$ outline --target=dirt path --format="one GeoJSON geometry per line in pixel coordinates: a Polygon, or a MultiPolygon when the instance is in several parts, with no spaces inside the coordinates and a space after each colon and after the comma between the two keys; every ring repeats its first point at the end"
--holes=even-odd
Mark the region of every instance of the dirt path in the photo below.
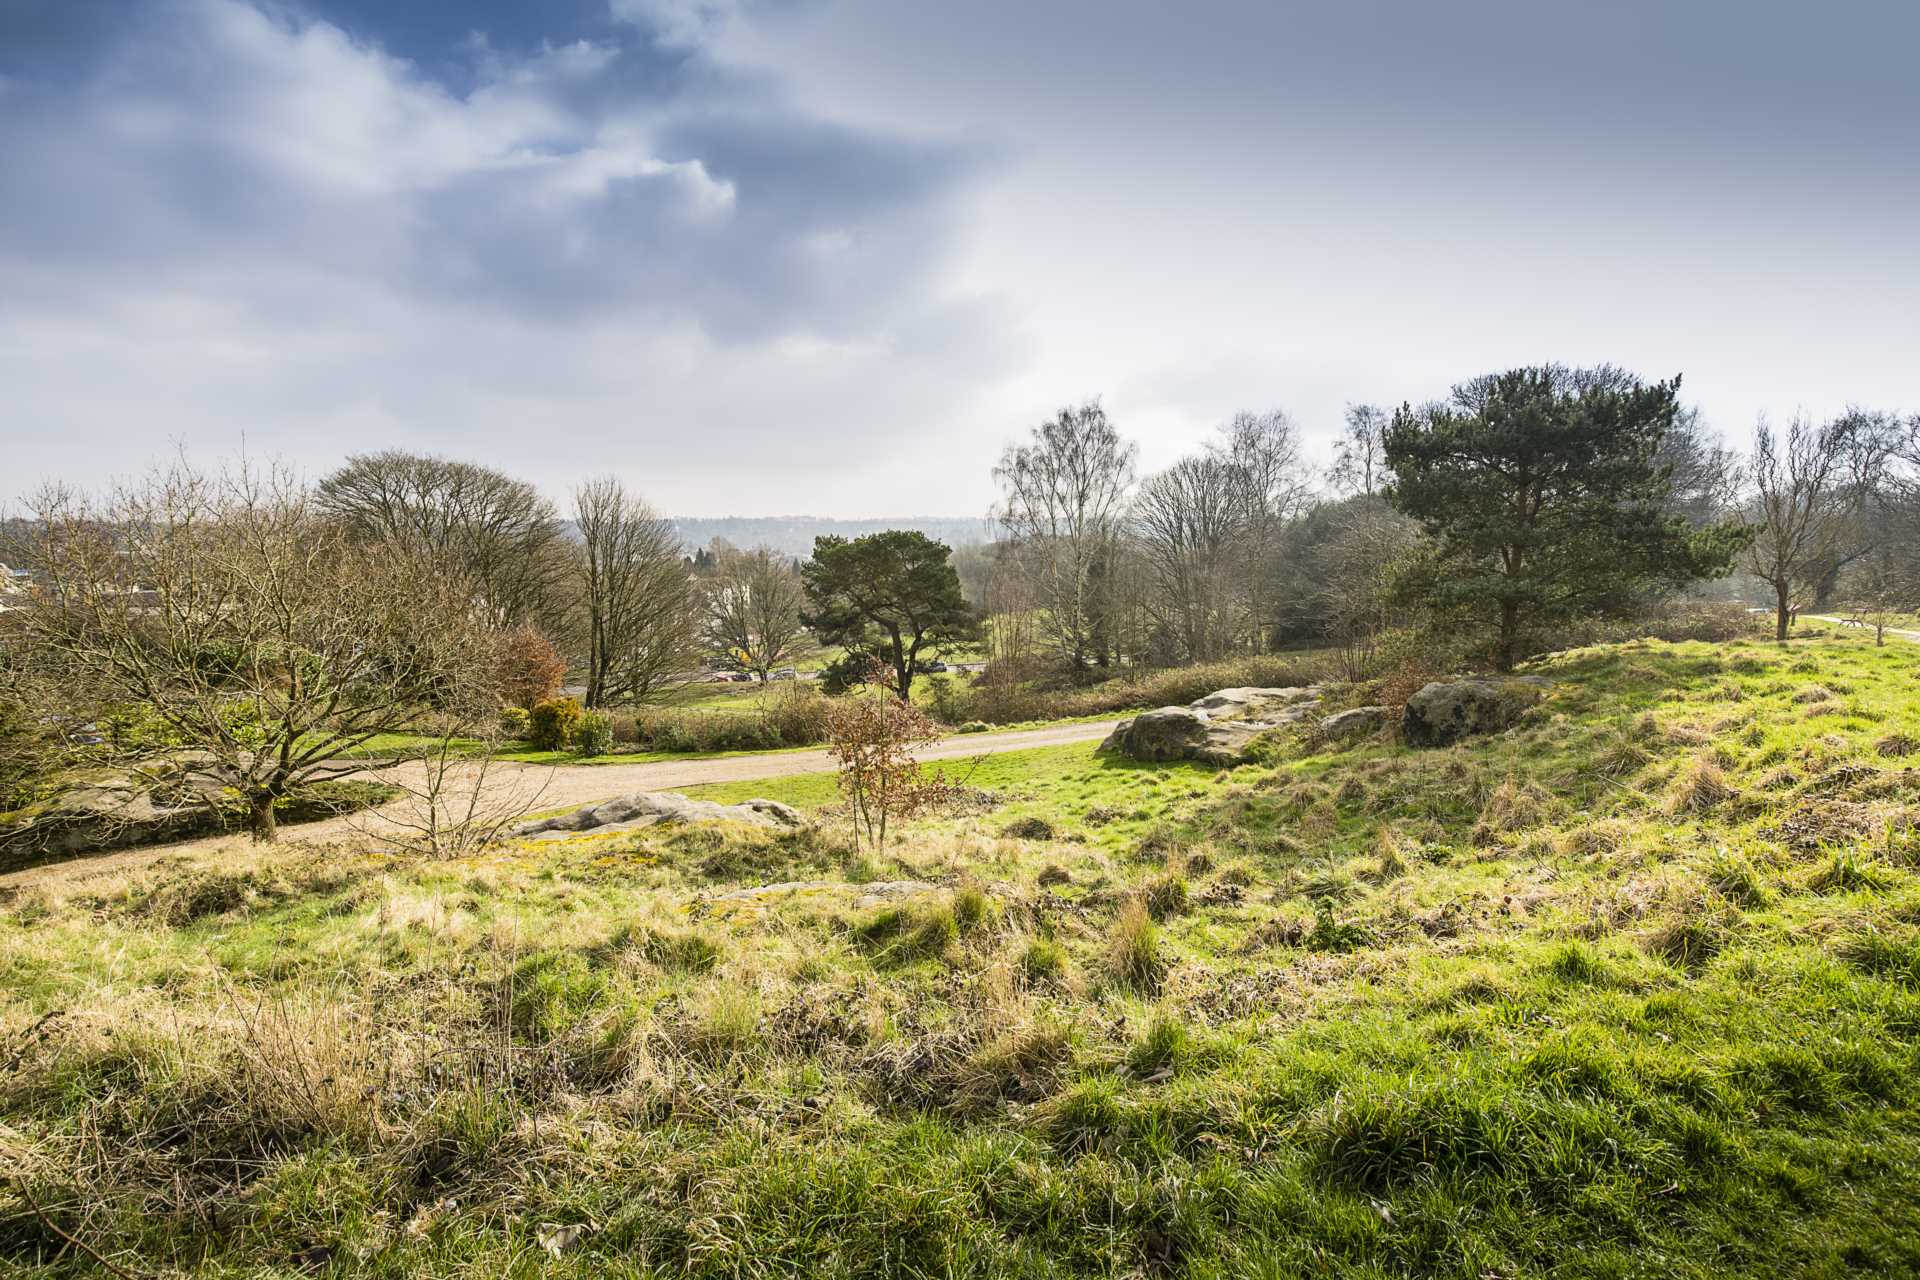
{"type": "MultiPolygon", "coordinates": [[[[1868,623],[1857,623],[1851,620],[1836,616],[1807,614],[1802,616],[1807,619],[1825,622],[1852,629],[1863,630],[1871,634],[1874,628],[1868,623]]],[[[1886,635],[1898,637],[1909,641],[1920,642],[1920,631],[1889,627],[1885,629],[1886,635]]]]}
{"type": "MultiPolygon", "coordinates": [[[[533,765],[497,762],[489,785],[517,789],[539,810],[571,808],[639,791],[672,790],[710,783],[737,782],[830,771],[834,765],[823,749],[617,765],[533,765]]],[[[193,858],[204,854],[250,847],[244,836],[223,835],[47,864],[0,876],[0,890],[121,875],[163,858],[193,858]]],[[[957,759],[1104,739],[1117,722],[1105,721],[1020,731],[951,736],[918,753],[921,760],[957,759]]],[[[405,799],[383,809],[287,828],[282,832],[282,845],[325,842],[359,834],[377,838],[409,804],[405,799]]],[[[419,765],[371,768],[364,776],[404,783],[418,776],[419,765]]]]}

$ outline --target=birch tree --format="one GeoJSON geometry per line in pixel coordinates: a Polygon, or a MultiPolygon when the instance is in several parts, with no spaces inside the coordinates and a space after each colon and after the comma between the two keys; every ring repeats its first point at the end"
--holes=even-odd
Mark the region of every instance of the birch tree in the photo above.
{"type": "Polygon", "coordinates": [[[1042,631],[1052,650],[1076,671],[1109,653],[1103,637],[1107,600],[1102,571],[1112,564],[1114,546],[1122,531],[1135,472],[1137,447],[1122,438],[1097,400],[1066,408],[1033,430],[1029,443],[1008,447],[993,473],[1003,495],[993,514],[1016,560],[1032,585],[1042,631]]]}

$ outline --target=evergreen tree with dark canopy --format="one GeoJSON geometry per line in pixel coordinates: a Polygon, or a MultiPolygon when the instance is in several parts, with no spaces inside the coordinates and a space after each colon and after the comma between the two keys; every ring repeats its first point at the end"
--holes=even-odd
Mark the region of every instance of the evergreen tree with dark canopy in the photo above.
{"type": "Polygon", "coordinates": [[[1648,384],[1613,366],[1579,370],[1551,364],[1490,375],[1456,386],[1448,402],[1398,410],[1385,438],[1385,460],[1392,477],[1387,496],[1397,509],[1419,521],[1436,546],[1429,570],[1417,584],[1430,606],[1484,622],[1493,632],[1497,666],[1512,670],[1531,631],[1568,618],[1615,608],[1649,588],[1672,587],[1727,572],[1748,534],[1737,522],[1696,526],[1670,510],[1671,469],[1660,461],[1661,442],[1676,419],[1679,379],[1648,384]]]}
{"type": "Polygon", "coordinates": [[[964,598],[956,571],[949,562],[950,548],[918,531],[892,530],[850,539],[832,535],[816,538],[813,557],[801,570],[811,609],[804,620],[823,643],[843,645],[850,654],[870,654],[892,667],[899,698],[907,701],[921,658],[977,634],[975,618],[964,598]]]}

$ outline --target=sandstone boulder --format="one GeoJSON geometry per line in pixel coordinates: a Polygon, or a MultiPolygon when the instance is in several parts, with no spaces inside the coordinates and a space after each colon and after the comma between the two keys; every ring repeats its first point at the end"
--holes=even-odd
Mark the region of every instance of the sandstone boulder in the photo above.
{"type": "Polygon", "coordinates": [[[604,832],[709,822],[733,822],[773,829],[791,829],[807,825],[804,816],[790,806],[766,799],[754,799],[730,806],[692,798],[673,792],[640,792],[588,806],[560,816],[522,824],[509,831],[509,837],[556,841],[581,832],[604,832]]]}
{"type": "Polygon", "coordinates": [[[1186,760],[1229,766],[1245,762],[1254,741],[1269,730],[1295,725],[1315,714],[1320,704],[1319,688],[1237,688],[1217,691],[1185,707],[1163,707],[1121,722],[1099,748],[1143,761],[1154,762],[1186,760]]]}
{"type": "Polygon", "coordinates": [[[1318,723],[1318,731],[1324,737],[1332,739],[1342,739],[1376,732],[1387,724],[1392,714],[1391,708],[1379,705],[1367,705],[1353,708],[1324,717],[1318,723]]]}
{"type": "Polygon", "coordinates": [[[1270,716],[1284,708],[1318,698],[1319,687],[1288,687],[1282,688],[1238,687],[1216,691],[1190,704],[1190,709],[1205,712],[1214,720],[1237,719],[1260,719],[1270,716]]]}
{"type": "Polygon", "coordinates": [[[1401,731],[1407,745],[1419,747],[1445,746],[1469,736],[1497,732],[1512,726],[1526,710],[1538,702],[1552,682],[1538,676],[1506,676],[1430,682],[1413,695],[1406,704],[1401,731]]]}
{"type": "Polygon", "coordinates": [[[1102,751],[1117,751],[1131,758],[1144,761],[1168,761],[1194,758],[1192,753],[1206,745],[1212,720],[1206,711],[1169,706],[1144,713],[1118,724],[1101,746],[1102,751]]]}

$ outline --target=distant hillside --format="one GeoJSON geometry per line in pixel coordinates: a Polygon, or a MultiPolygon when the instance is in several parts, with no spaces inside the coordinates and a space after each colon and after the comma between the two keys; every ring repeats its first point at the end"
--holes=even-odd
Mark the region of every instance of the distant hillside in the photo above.
{"type": "Polygon", "coordinates": [[[706,546],[716,536],[744,549],[764,545],[798,558],[811,554],[815,537],[823,535],[854,537],[890,529],[914,529],[956,548],[989,540],[988,522],[981,518],[941,517],[909,517],[845,520],[806,516],[771,517],[681,517],[671,519],[688,550],[706,546]]]}

